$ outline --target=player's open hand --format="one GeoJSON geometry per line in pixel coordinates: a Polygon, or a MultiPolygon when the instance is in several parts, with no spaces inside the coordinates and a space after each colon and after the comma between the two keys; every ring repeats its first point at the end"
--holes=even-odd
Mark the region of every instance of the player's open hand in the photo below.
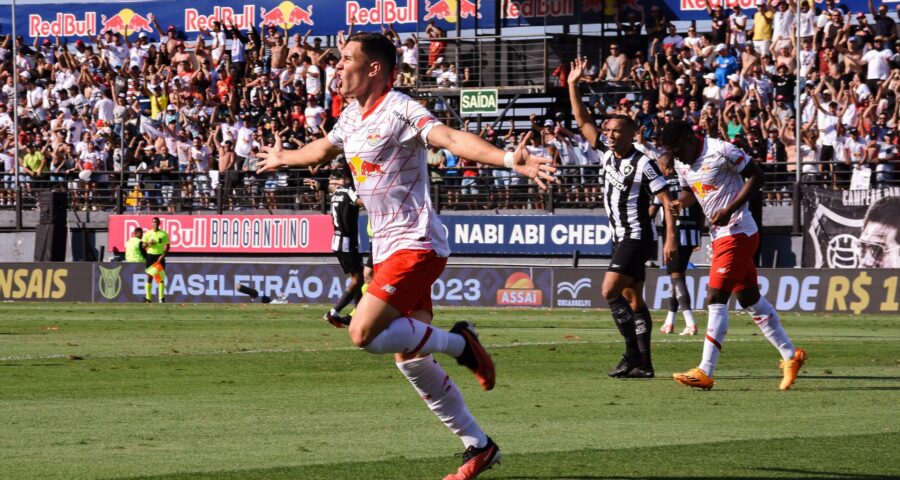
{"type": "Polygon", "coordinates": [[[554,183],[559,180],[554,175],[557,169],[552,164],[552,160],[548,158],[530,154],[526,147],[534,132],[529,132],[524,138],[514,153],[513,168],[517,173],[523,176],[534,179],[541,189],[547,189],[547,183],[554,183]]]}
{"type": "Polygon", "coordinates": [[[588,61],[586,57],[580,57],[582,58],[577,58],[572,62],[570,64],[570,72],[567,80],[569,84],[577,84],[588,64],[588,61]]]}
{"type": "Polygon", "coordinates": [[[274,135],[275,139],[275,145],[271,147],[267,146],[262,147],[261,151],[256,154],[257,159],[257,168],[256,173],[261,173],[274,170],[280,168],[283,164],[281,157],[283,152],[281,136],[277,133],[274,135]]]}

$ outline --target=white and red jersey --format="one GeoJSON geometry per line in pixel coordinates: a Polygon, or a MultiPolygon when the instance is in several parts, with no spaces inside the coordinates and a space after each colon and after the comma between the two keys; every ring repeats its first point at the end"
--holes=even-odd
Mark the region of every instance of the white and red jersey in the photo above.
{"type": "MultiPolygon", "coordinates": [[[[744,184],[744,180],[740,173],[752,160],[747,154],[730,143],[710,138],[701,138],[702,146],[699,154],[692,164],[683,163],[680,159],[674,162],[681,186],[692,190],[706,217],[710,218],[715,212],[728,206],[738,194],[744,184]]],[[[757,232],[757,226],[750,213],[746,201],[731,217],[725,227],[710,225],[710,236],[713,241],[719,238],[743,233],[750,236],[757,232]]]]}
{"type": "Polygon", "coordinates": [[[433,127],[441,124],[429,111],[407,95],[391,90],[381,97],[370,111],[362,112],[357,102],[352,102],[341,114],[335,126],[327,138],[333,145],[342,148],[356,185],[356,189],[366,208],[373,233],[372,240],[373,263],[381,263],[398,250],[434,250],[438,256],[447,257],[450,251],[444,227],[432,207],[430,196],[430,178],[427,167],[427,137],[433,127]]]}

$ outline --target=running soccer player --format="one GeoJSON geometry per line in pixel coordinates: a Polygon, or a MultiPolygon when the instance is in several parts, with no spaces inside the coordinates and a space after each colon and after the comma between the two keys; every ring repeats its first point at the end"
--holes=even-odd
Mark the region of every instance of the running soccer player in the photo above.
{"type": "MultiPolygon", "coordinates": [[[[678,249],[674,259],[666,264],[667,272],[671,278],[672,288],[669,309],[666,319],[660,331],[664,334],[673,333],[678,310],[681,308],[686,325],[680,335],[685,336],[697,335],[697,328],[693,316],[691,295],[685,282],[685,275],[692,253],[700,244],[700,236],[704,221],[702,211],[697,207],[682,207],[676,219],[678,249]]],[[[666,179],[670,200],[674,201],[678,199],[681,189],[680,183],[671,161],[660,160],[658,164],[666,179]]],[[[655,201],[650,211],[651,217],[655,217],[662,203],[655,201]]]]}
{"type": "Polygon", "coordinates": [[[779,388],[784,391],[791,387],[807,357],[807,352],[794,346],[780,323],[777,312],[759,292],[756,269],[753,257],[759,243],[758,229],[748,209],[747,200],[764,184],[764,174],[758,165],[743,151],[729,143],[715,139],[696,136],[687,122],[673,121],[665,126],[661,135],[662,144],[672,158],[683,189],[680,199],[671,205],[675,211],[698,203],[709,220],[713,254],[710,270],[707,301],[709,318],[700,367],[674,374],[675,380],[687,386],[708,389],[715,385],[714,374],[728,326],[728,302],[733,292],[742,307],[748,312],[766,337],[782,356],[783,377],[779,388]]]}
{"type": "Polygon", "coordinates": [[[446,149],[456,155],[490,165],[514,169],[520,175],[534,179],[542,187],[555,180],[549,159],[530,155],[525,148],[528,138],[513,152],[505,153],[475,135],[446,127],[414,99],[391,89],[395,74],[396,50],[391,41],[379,33],[353,33],[342,50],[336,73],[341,79],[340,95],[356,100],[344,109],[333,130],[324,138],[315,140],[299,150],[283,151],[279,142],[259,153],[258,171],[266,171],[285,166],[311,166],[327,162],[342,152],[348,160],[358,192],[368,212],[373,232],[374,277],[366,294],[361,298],[348,329],[353,344],[375,354],[394,353],[397,366],[435,415],[461,439],[466,448],[461,467],[445,479],[462,480],[475,478],[499,460],[500,451],[471,415],[460,392],[431,353],[445,353],[472,370],[484,390],[492,390],[496,382],[493,361],[480,343],[471,323],[458,321],[449,332],[432,326],[431,286],[444,269],[450,252],[444,230],[430,202],[426,149],[429,144],[446,149]]]}
{"type": "MultiPolygon", "coordinates": [[[[353,185],[353,181],[348,168],[344,166],[341,170],[341,174],[336,183],[330,181],[328,187],[331,193],[331,214],[333,222],[334,232],[332,240],[332,250],[338,259],[344,273],[349,275],[350,281],[337,304],[326,313],[324,317],[327,322],[337,328],[342,328],[350,323],[350,316],[341,316],[340,311],[351,302],[358,303],[362,295],[363,277],[363,261],[359,251],[359,208],[362,203],[353,185]]],[[[317,185],[314,179],[309,179],[317,185]]]]}
{"type": "MultiPolygon", "coordinates": [[[[614,320],[625,342],[625,352],[618,364],[608,375],[615,378],[651,378],[655,377],[651,355],[652,318],[643,298],[643,288],[646,276],[645,263],[657,248],[657,232],[649,213],[651,198],[655,196],[665,208],[666,230],[664,256],[667,262],[675,255],[675,223],[673,214],[669,210],[670,201],[667,191],[667,184],[656,163],[656,155],[648,149],[634,143],[637,126],[633,119],[626,115],[614,115],[603,122],[608,150],[603,153],[600,163],[603,177],[604,200],[611,228],[614,233],[613,252],[609,267],[604,276],[601,293],[608,303],[614,320]]],[[[581,98],[578,83],[587,65],[586,57],[572,61],[568,82],[570,101],[577,124],[584,137],[597,148],[601,147],[600,134],[581,98]]]]}
{"type": "MultiPolygon", "coordinates": [[[[153,265],[158,262],[165,268],[165,258],[170,249],[169,237],[167,233],[160,228],[160,220],[157,216],[152,219],[152,228],[144,232],[143,236],[141,241],[146,251],[146,259],[145,264],[148,269],[153,265]]],[[[154,278],[151,274],[147,273],[147,280],[145,284],[145,303],[151,303],[151,294],[154,278]]],[[[164,293],[165,289],[165,279],[164,275],[158,285],[158,303],[165,303],[164,293]]]]}

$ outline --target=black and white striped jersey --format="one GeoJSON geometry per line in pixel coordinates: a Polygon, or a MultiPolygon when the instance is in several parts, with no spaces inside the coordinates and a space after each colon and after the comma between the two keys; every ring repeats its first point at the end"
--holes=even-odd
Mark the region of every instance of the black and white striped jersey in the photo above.
{"type": "Polygon", "coordinates": [[[625,158],[617,159],[612,150],[604,152],[601,161],[603,176],[605,204],[611,229],[617,242],[627,239],[649,239],[656,240],[657,235],[654,223],[648,212],[652,197],[668,188],[666,182],[657,165],[653,153],[643,149],[633,148],[625,158]]]}
{"type": "MultiPolygon", "coordinates": [[[[678,245],[688,247],[696,247],[700,245],[700,238],[705,221],[705,217],[702,210],[698,204],[690,207],[683,207],[676,219],[676,228],[678,245]]],[[[674,173],[670,176],[666,177],[670,199],[674,200],[678,199],[682,190],[677,174],[674,173]]],[[[661,202],[656,198],[654,198],[654,204],[662,207],[661,202]]]]}

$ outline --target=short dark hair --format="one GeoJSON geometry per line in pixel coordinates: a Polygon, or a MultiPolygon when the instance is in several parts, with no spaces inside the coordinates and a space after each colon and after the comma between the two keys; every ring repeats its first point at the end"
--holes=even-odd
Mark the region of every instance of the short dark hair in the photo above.
{"type": "Polygon", "coordinates": [[[152,223],[161,223],[161,222],[159,217],[153,217],[152,219],[152,223]]]}
{"type": "Polygon", "coordinates": [[[667,147],[680,144],[683,139],[688,138],[693,135],[693,130],[691,124],[682,120],[673,120],[665,125],[662,130],[660,137],[663,146],[667,147]]]}
{"type": "Polygon", "coordinates": [[[379,33],[367,32],[359,32],[351,35],[347,42],[356,42],[360,43],[362,52],[369,58],[380,62],[386,67],[385,69],[390,76],[396,68],[396,48],[392,42],[385,36],[379,33]]]}
{"type": "Polygon", "coordinates": [[[637,124],[632,117],[622,114],[615,114],[608,117],[607,120],[617,120],[622,122],[629,128],[636,131],[638,128],[637,124]]]}

